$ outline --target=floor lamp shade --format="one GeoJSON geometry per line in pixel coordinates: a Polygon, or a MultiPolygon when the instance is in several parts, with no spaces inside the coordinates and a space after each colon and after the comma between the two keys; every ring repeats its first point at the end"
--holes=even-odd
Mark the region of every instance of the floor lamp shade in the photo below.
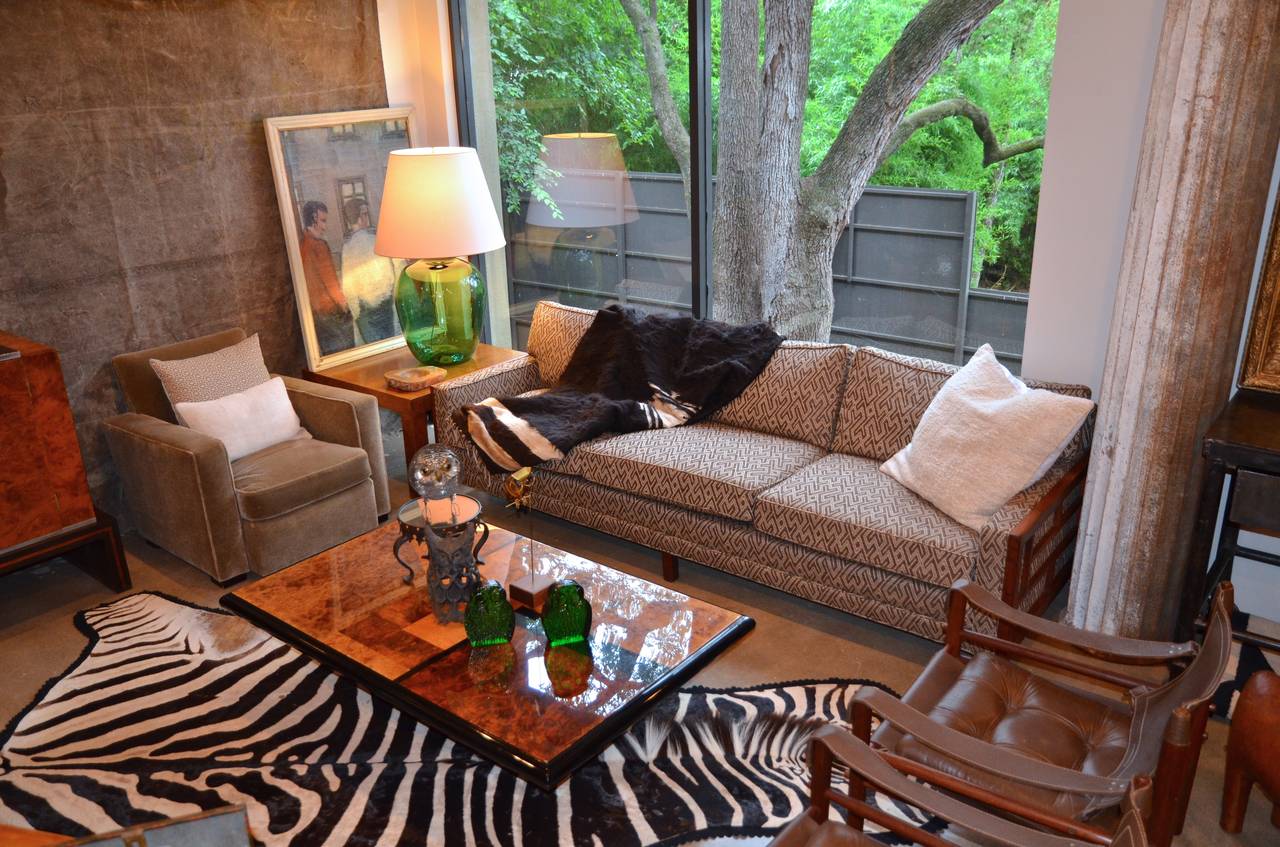
{"type": "Polygon", "coordinates": [[[539,201],[531,202],[526,222],[538,226],[560,228],[595,228],[620,225],[637,221],[639,216],[632,188],[617,138],[613,133],[562,133],[543,136],[542,162],[559,176],[547,176],[542,185],[556,208],[539,201]]]}
{"type": "Polygon", "coordinates": [[[379,255],[418,260],[407,266],[397,282],[394,301],[407,346],[422,364],[447,365],[471,359],[484,325],[486,292],[480,272],[464,258],[502,248],[506,242],[476,151],[471,148],[415,148],[390,152],[374,248],[379,255]]]}

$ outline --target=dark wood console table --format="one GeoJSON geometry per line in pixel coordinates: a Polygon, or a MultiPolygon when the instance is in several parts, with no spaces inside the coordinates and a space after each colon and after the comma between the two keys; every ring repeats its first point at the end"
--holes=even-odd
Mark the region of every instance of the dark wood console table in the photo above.
{"type": "Polygon", "coordinates": [[[1280,555],[1239,545],[1240,529],[1280,536],[1280,394],[1240,389],[1213,422],[1204,436],[1202,451],[1206,464],[1184,586],[1177,638],[1190,638],[1195,621],[1218,582],[1230,576],[1235,556],[1280,567],[1280,555]],[[1227,502],[1217,549],[1211,550],[1224,486],[1229,484],[1227,502]]]}

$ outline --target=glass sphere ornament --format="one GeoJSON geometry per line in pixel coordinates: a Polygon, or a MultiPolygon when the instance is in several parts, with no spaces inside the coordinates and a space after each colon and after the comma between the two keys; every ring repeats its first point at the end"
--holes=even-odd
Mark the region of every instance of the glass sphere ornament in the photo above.
{"type": "Polygon", "coordinates": [[[413,457],[409,467],[409,482],[414,491],[422,498],[428,500],[438,500],[451,498],[457,493],[460,470],[460,461],[456,453],[448,447],[437,444],[428,444],[417,451],[413,457]]]}

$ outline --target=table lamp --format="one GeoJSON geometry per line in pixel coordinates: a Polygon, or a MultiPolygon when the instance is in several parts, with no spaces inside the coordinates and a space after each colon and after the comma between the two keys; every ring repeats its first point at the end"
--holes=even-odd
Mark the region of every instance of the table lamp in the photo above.
{"type": "MultiPolygon", "coordinates": [[[[552,276],[557,283],[600,291],[600,282],[607,276],[607,267],[616,267],[617,240],[612,227],[634,222],[640,218],[634,195],[617,137],[612,133],[559,133],[544,135],[542,159],[547,168],[561,175],[547,178],[543,187],[554,206],[537,200],[531,201],[527,217],[527,224],[563,230],[556,240],[552,262],[552,276]]],[[[583,303],[594,308],[599,303],[583,303]]]]}
{"type": "Polygon", "coordinates": [[[407,265],[397,281],[393,300],[409,351],[423,364],[446,365],[467,361],[473,355],[484,322],[485,290],[481,273],[464,257],[500,249],[506,243],[476,151],[470,147],[396,149],[389,154],[374,251],[381,256],[417,260],[407,265]]]}

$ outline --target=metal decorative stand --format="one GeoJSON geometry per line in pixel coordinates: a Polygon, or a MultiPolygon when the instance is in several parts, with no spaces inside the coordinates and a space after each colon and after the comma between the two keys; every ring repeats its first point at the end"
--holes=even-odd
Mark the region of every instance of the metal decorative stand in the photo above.
{"type": "Polygon", "coordinates": [[[411,501],[400,508],[397,516],[401,533],[393,549],[396,559],[407,572],[403,578],[406,584],[412,583],[416,573],[414,567],[401,556],[401,549],[411,540],[427,546],[426,580],[434,616],[442,622],[463,621],[466,604],[472,593],[483,581],[478,569],[480,551],[489,538],[489,526],[479,519],[481,505],[472,498],[459,494],[454,511],[455,518],[449,523],[429,523],[424,516],[420,500],[411,501]]]}

